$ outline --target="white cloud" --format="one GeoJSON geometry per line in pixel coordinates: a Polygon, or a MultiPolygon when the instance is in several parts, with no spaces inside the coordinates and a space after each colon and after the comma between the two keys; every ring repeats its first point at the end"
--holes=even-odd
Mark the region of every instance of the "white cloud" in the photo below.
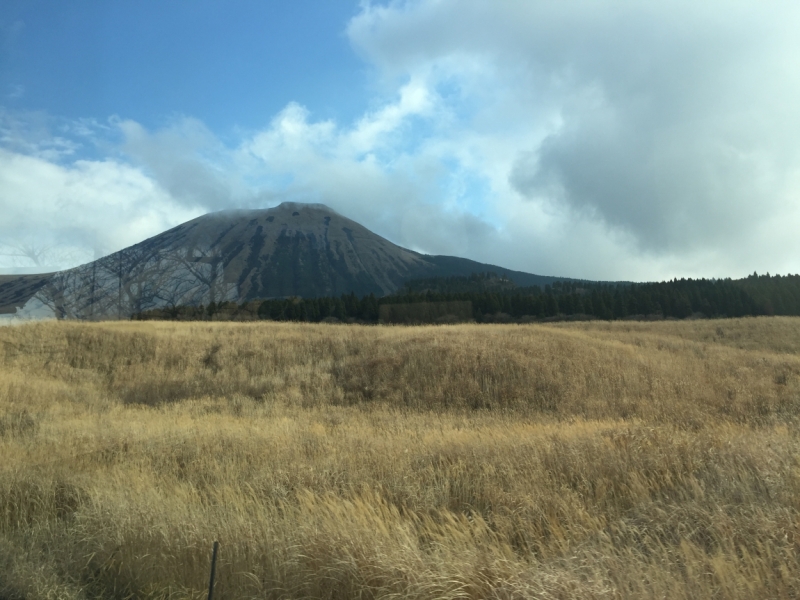
{"type": "Polygon", "coordinates": [[[43,158],[0,150],[0,205],[3,217],[0,221],[0,267],[31,266],[32,262],[21,257],[12,249],[27,245],[45,252],[43,270],[65,268],[91,260],[99,255],[128,246],[160,232],[176,223],[196,216],[202,211],[182,209],[153,181],[134,168],[114,161],[78,161],[68,166],[61,166],[43,158]]]}
{"type": "Polygon", "coordinates": [[[347,30],[356,48],[388,77],[413,77],[417,72],[443,73],[442,80],[455,80],[464,97],[454,99],[452,106],[473,100],[474,109],[460,111],[460,131],[449,138],[461,146],[461,157],[472,152],[480,159],[464,162],[493,183],[485,202],[505,218],[512,248],[549,249],[548,256],[532,259],[582,276],[652,277],[674,273],[733,274],[767,263],[798,269],[798,241],[778,234],[784,245],[774,248],[777,230],[800,227],[797,219],[799,156],[795,141],[800,133],[800,115],[794,106],[800,87],[796,65],[800,55],[800,9],[788,4],[592,1],[543,2],[426,0],[367,6],[347,30]],[[570,256],[577,241],[588,258],[564,264],[552,255],[570,256]],[[598,251],[611,262],[604,268],[591,264],[598,251]],[[559,236],[551,246],[541,221],[559,236]],[[566,233],[578,229],[584,231],[579,241],[566,233]],[[524,241],[524,231],[535,233],[537,240],[524,241]]]}
{"type": "Polygon", "coordinates": [[[385,138],[395,132],[410,118],[416,116],[429,116],[433,110],[435,101],[427,87],[425,81],[419,80],[411,80],[400,89],[398,101],[383,107],[374,113],[367,114],[359,120],[354,129],[347,134],[346,141],[355,153],[369,153],[386,143],[385,138]]]}

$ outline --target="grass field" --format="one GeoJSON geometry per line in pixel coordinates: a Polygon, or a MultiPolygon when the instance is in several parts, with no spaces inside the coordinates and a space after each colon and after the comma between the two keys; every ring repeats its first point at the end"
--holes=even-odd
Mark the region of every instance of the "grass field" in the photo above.
{"type": "Polygon", "coordinates": [[[0,599],[205,598],[212,541],[221,541],[216,598],[670,598],[800,598],[800,318],[754,318],[735,320],[635,323],[629,322],[507,326],[377,327],[259,323],[48,323],[0,328],[0,599]]]}

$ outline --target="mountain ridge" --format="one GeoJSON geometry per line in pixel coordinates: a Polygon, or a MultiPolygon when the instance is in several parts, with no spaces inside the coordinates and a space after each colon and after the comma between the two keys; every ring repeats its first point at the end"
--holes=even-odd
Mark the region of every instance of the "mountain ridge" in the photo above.
{"type": "Polygon", "coordinates": [[[220,211],[203,215],[98,260],[68,270],[42,275],[0,276],[0,313],[82,319],[127,318],[140,311],[165,306],[300,296],[305,297],[333,296],[345,293],[382,296],[395,292],[410,278],[462,275],[488,271],[502,272],[521,286],[540,285],[571,279],[530,274],[453,256],[427,255],[403,248],[322,204],[286,202],[273,208],[220,211]]]}

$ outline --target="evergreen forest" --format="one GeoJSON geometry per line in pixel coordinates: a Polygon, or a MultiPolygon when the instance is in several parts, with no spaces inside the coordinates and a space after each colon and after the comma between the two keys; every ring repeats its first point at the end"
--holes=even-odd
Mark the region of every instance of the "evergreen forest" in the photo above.
{"type": "Polygon", "coordinates": [[[133,316],[134,320],[166,319],[171,320],[261,320],[314,322],[329,321],[378,323],[381,305],[467,301],[472,303],[472,318],[477,322],[501,322],[599,319],[606,320],[633,319],[648,320],[698,318],[728,318],[765,315],[800,316],[800,275],[759,275],[755,273],[744,279],[681,279],[652,283],[595,283],[583,281],[562,281],[543,287],[518,287],[507,277],[493,273],[476,273],[466,277],[445,277],[410,281],[396,294],[379,298],[372,294],[360,297],[352,293],[337,297],[268,299],[239,305],[233,302],[212,303],[204,306],[177,306],[146,311],[133,316]]]}

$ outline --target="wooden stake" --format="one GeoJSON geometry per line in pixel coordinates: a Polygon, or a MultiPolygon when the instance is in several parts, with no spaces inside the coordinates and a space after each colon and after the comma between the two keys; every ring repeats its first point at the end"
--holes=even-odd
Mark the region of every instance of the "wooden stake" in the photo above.
{"type": "Polygon", "coordinates": [[[215,574],[216,564],[219,546],[219,542],[214,540],[213,546],[210,577],[208,595],[208,600],[212,600],[213,592],[215,581],[215,574]]]}

